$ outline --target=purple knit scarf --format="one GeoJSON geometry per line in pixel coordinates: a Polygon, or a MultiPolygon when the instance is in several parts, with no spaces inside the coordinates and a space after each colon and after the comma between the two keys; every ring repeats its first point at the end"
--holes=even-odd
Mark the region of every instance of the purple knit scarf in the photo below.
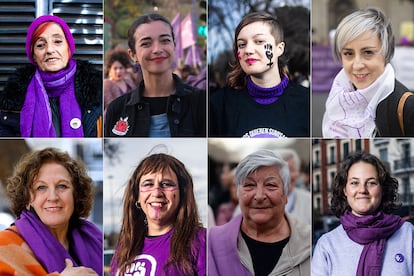
{"type": "Polygon", "coordinates": [[[359,261],[356,276],[379,276],[381,272],[383,255],[386,241],[392,234],[400,228],[403,223],[402,219],[398,216],[379,212],[374,215],[370,215],[359,217],[353,214],[349,211],[347,211],[340,217],[340,221],[344,228],[349,238],[353,241],[364,246],[359,261]]]}
{"type": "Polygon", "coordinates": [[[59,103],[61,122],[61,131],[62,137],[84,137],[83,128],[81,121],[82,115],[80,107],[76,99],[75,92],[75,86],[74,82],[76,70],[76,61],[70,60],[67,68],[60,70],[62,71],[52,73],[41,71],[37,68],[34,76],[28,86],[24,104],[21,111],[20,128],[22,137],[56,137],[56,132],[53,125],[51,106],[50,108],[49,98],[59,97],[59,103]]]}
{"type": "Polygon", "coordinates": [[[25,241],[29,246],[38,260],[48,273],[56,272],[62,272],[65,267],[65,259],[70,258],[75,266],[83,266],[91,268],[100,275],[102,275],[102,256],[103,252],[102,247],[102,234],[99,229],[90,222],[81,219],[81,225],[67,234],[70,241],[71,250],[75,253],[80,262],[79,264],[74,260],[63,246],[33,212],[24,210],[15,222],[17,229],[25,241]]]}
{"type": "Polygon", "coordinates": [[[279,84],[273,87],[268,88],[264,88],[257,85],[251,80],[250,76],[248,76],[247,79],[247,89],[249,94],[257,103],[262,104],[269,104],[273,103],[278,100],[281,95],[282,95],[288,84],[288,77],[284,76],[279,84]]]}

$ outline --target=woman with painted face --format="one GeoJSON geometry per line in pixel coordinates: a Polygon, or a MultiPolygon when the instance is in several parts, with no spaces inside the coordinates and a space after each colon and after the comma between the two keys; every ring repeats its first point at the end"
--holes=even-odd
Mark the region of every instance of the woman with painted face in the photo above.
{"type": "Polygon", "coordinates": [[[86,172],[86,168],[84,164],[55,148],[46,148],[42,150],[32,152],[22,158],[15,168],[14,173],[7,181],[7,191],[11,204],[11,209],[16,217],[15,222],[8,228],[0,232],[0,275],[59,275],[64,276],[75,275],[103,275],[103,262],[102,258],[103,250],[103,236],[99,229],[92,223],[85,219],[89,214],[93,205],[93,182],[86,172]]]}
{"type": "Polygon", "coordinates": [[[398,216],[391,213],[398,208],[396,203],[398,192],[398,181],[390,175],[384,164],[376,157],[370,154],[357,152],[348,156],[344,161],[335,179],[331,204],[331,211],[340,219],[341,225],[323,235],[318,241],[314,250],[311,267],[313,276],[343,275],[356,276],[371,275],[375,276],[384,275],[392,275],[411,276],[414,272],[413,250],[414,246],[414,227],[410,222],[405,222],[398,216]]]}
{"type": "Polygon", "coordinates": [[[212,276],[225,275],[252,276],[279,275],[294,276],[310,276],[310,238],[311,232],[310,225],[304,224],[288,214],[285,210],[290,182],[290,172],[287,164],[280,156],[269,150],[258,150],[245,157],[236,168],[235,177],[241,213],[224,225],[210,228],[208,240],[208,274],[212,276]]]}
{"type": "Polygon", "coordinates": [[[172,156],[160,153],[151,155],[142,160],[134,172],[129,181],[124,194],[123,220],[119,238],[111,265],[111,275],[133,275],[137,272],[141,275],[153,275],[157,276],[166,275],[206,275],[206,229],[201,226],[194,195],[192,178],[182,162],[172,156]]]}
{"type": "Polygon", "coordinates": [[[246,15],[237,26],[233,46],[234,61],[228,79],[228,86],[211,95],[209,117],[209,136],[224,137],[306,137],[310,136],[309,90],[304,87],[289,82],[287,67],[282,60],[285,47],[282,27],[277,19],[271,15],[263,12],[255,12],[246,15]]]}
{"type": "Polygon", "coordinates": [[[179,77],[173,73],[173,64],[175,56],[175,40],[172,26],[166,18],[158,14],[148,14],[140,17],[133,22],[128,31],[128,38],[129,54],[132,60],[139,64],[144,79],[137,88],[113,101],[107,108],[105,118],[105,136],[164,137],[175,137],[179,136],[202,137],[206,136],[206,93],[183,83],[179,77]]]}
{"type": "Polygon", "coordinates": [[[92,64],[86,61],[74,60],[75,44],[70,28],[61,18],[51,15],[44,15],[35,19],[28,28],[26,40],[26,54],[31,64],[18,69],[9,79],[3,91],[0,92],[0,136],[43,137],[102,137],[102,73],[94,68],[92,64]]]}
{"type": "Polygon", "coordinates": [[[326,109],[322,124],[323,137],[328,138],[368,138],[377,136],[388,137],[414,136],[414,98],[408,93],[408,89],[395,78],[395,73],[390,61],[394,53],[395,42],[390,20],[380,11],[376,9],[357,10],[345,17],[339,24],[336,30],[334,41],[334,55],[342,64],[343,68],[335,78],[326,103],[326,109]]]}

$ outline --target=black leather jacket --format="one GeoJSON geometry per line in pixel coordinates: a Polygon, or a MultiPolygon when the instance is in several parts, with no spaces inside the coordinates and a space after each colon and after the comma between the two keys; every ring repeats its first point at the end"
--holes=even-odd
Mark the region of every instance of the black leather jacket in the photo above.
{"type": "MultiPolygon", "coordinates": [[[[167,114],[171,135],[173,137],[206,137],[206,93],[183,83],[178,76],[173,75],[176,87],[176,92],[168,98],[167,114]]],[[[106,111],[104,129],[104,135],[107,137],[111,136],[120,137],[124,136],[141,137],[148,137],[150,129],[150,111],[149,104],[142,101],[141,97],[145,84],[141,82],[138,88],[113,100],[109,105],[106,111]]]]}

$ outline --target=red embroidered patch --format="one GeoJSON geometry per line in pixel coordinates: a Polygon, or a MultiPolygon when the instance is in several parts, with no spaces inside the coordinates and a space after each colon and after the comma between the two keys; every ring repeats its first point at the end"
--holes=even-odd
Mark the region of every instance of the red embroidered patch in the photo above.
{"type": "Polygon", "coordinates": [[[121,117],[119,121],[118,120],[112,130],[113,133],[117,135],[122,136],[126,135],[127,131],[129,130],[128,117],[127,117],[124,119],[121,117]]]}

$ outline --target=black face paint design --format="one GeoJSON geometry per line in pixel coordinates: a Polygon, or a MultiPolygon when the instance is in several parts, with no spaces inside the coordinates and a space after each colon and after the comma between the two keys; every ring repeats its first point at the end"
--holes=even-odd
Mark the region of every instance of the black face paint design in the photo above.
{"type": "Polygon", "coordinates": [[[269,63],[266,65],[270,67],[273,65],[272,59],[273,57],[272,46],[271,44],[267,44],[265,45],[264,45],[266,57],[269,59],[269,63]]]}

